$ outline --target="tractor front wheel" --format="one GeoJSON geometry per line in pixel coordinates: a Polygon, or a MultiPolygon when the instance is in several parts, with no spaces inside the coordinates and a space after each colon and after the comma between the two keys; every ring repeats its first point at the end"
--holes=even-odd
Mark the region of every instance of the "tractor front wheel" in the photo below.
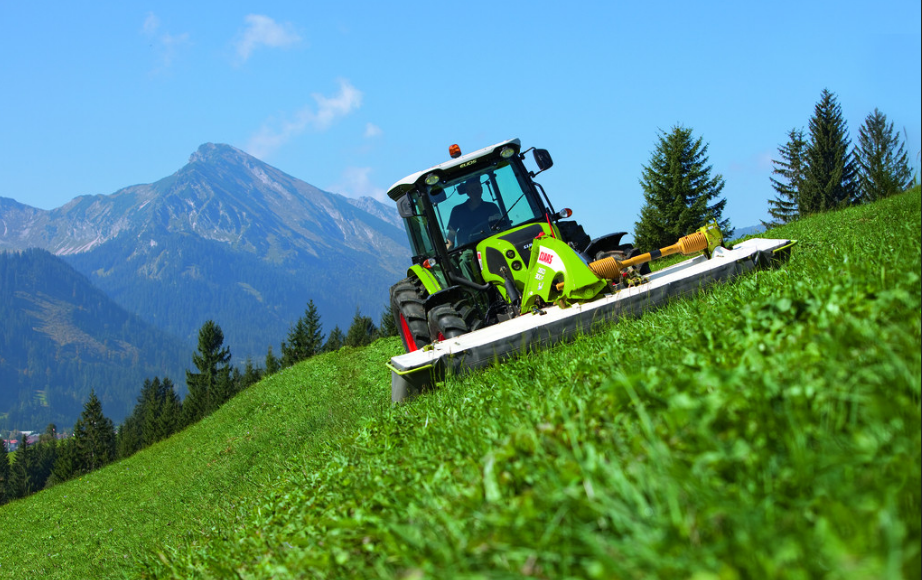
{"type": "Polygon", "coordinates": [[[398,331],[403,341],[406,352],[413,352],[430,343],[430,337],[423,300],[423,290],[418,279],[412,278],[407,278],[391,287],[390,292],[392,310],[398,331]]]}
{"type": "Polygon", "coordinates": [[[430,335],[434,340],[444,340],[456,337],[467,333],[470,329],[460,313],[450,304],[442,304],[431,309],[428,315],[428,327],[430,335]]]}

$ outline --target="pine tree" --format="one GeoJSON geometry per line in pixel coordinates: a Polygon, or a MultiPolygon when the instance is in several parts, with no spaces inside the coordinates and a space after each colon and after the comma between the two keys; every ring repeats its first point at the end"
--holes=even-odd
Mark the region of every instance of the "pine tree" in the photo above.
{"type": "Polygon", "coordinates": [[[676,125],[668,134],[660,132],[658,145],[651,158],[649,165],[644,166],[640,183],[644,191],[645,204],[641,210],[640,221],[635,224],[635,246],[645,250],[656,249],[675,243],[679,238],[696,230],[712,220],[716,220],[726,238],[733,233],[728,219],[721,218],[727,200],[718,198],[725,184],[723,177],[719,174],[712,177],[707,155],[708,145],[700,138],[694,141],[691,129],[676,125]]]}
{"type": "Polygon", "coordinates": [[[8,492],[10,484],[11,471],[10,467],[8,451],[6,445],[6,441],[0,437],[0,505],[7,503],[11,497],[8,492]]]}
{"type": "Polygon", "coordinates": [[[323,344],[322,324],[315,305],[311,299],[304,314],[290,330],[288,336],[288,341],[282,343],[282,365],[286,367],[291,366],[316,354],[321,351],[323,344]]]}
{"type": "Polygon", "coordinates": [[[344,346],[345,342],[345,336],[341,329],[336,325],[328,337],[327,341],[324,346],[324,352],[330,352],[338,350],[344,346]]]}
{"type": "Polygon", "coordinates": [[[119,457],[126,456],[168,437],[181,427],[181,404],[172,382],[169,378],[160,379],[156,376],[153,380],[149,379],[145,380],[134,411],[119,431],[119,457]]]}
{"type": "Polygon", "coordinates": [[[775,199],[769,199],[769,213],[773,218],[772,222],[761,222],[765,227],[773,227],[787,223],[799,217],[799,198],[804,176],[805,167],[804,162],[804,152],[807,144],[805,140],[803,131],[795,128],[790,130],[788,134],[789,139],[787,143],[779,148],[781,160],[771,160],[775,166],[772,173],[781,178],[770,177],[772,186],[778,194],[775,199]]]}
{"type": "Polygon", "coordinates": [[[351,325],[346,334],[344,342],[345,346],[353,347],[364,346],[371,343],[376,338],[376,328],[371,318],[362,315],[359,309],[357,308],[351,325]]]}
{"type": "Polygon", "coordinates": [[[871,202],[904,191],[912,187],[913,181],[907,155],[892,122],[888,126],[886,116],[876,108],[874,112],[868,116],[859,130],[859,146],[856,151],[856,157],[859,170],[859,186],[863,202],[871,202]]]}
{"type": "Polygon", "coordinates": [[[54,485],[68,480],[82,473],[78,464],[77,449],[76,441],[74,437],[70,437],[60,442],[58,449],[58,455],[52,470],[52,474],[45,486],[50,487],[54,485]]]}
{"type": "Polygon", "coordinates": [[[860,194],[857,179],[858,175],[856,162],[850,148],[847,125],[842,115],[841,109],[832,93],[824,88],[820,100],[815,106],[814,116],[809,121],[810,140],[804,153],[804,157],[806,164],[799,202],[799,212],[801,216],[833,209],[858,202],[860,194]]]}
{"type": "Polygon", "coordinates": [[[260,369],[254,365],[251,359],[248,357],[245,363],[244,371],[240,377],[239,384],[237,388],[238,392],[248,388],[259,381],[262,377],[262,373],[260,369]]]}
{"type": "Polygon", "coordinates": [[[281,364],[278,358],[274,356],[271,344],[268,348],[268,350],[265,361],[265,374],[266,376],[277,373],[281,368],[281,364]]]}
{"type": "Polygon", "coordinates": [[[131,415],[127,416],[123,422],[118,428],[116,436],[116,447],[117,457],[122,458],[127,458],[143,448],[143,439],[141,427],[141,423],[137,416],[137,411],[131,415]]]}
{"type": "Polygon", "coordinates": [[[164,378],[160,383],[157,393],[157,399],[159,406],[159,411],[154,425],[152,426],[155,434],[154,441],[156,442],[169,437],[180,429],[182,424],[182,404],[172,382],[169,378],[164,378]]]}
{"type": "Polygon", "coordinates": [[[10,483],[8,492],[11,498],[21,498],[30,494],[35,491],[35,487],[32,475],[34,456],[33,449],[29,446],[27,434],[21,432],[19,444],[15,453],[15,459],[11,467],[10,483]]]}
{"type": "Polygon", "coordinates": [[[189,425],[195,423],[215,410],[229,397],[230,385],[230,363],[231,356],[229,348],[222,348],[224,339],[223,331],[213,320],[207,320],[199,331],[198,350],[192,357],[198,373],[186,371],[186,381],[189,393],[183,404],[184,424],[189,425]]]}
{"type": "Polygon", "coordinates": [[[141,449],[145,448],[157,441],[156,426],[160,411],[160,403],[158,396],[161,385],[159,377],[155,377],[153,380],[149,379],[145,380],[135,408],[135,416],[139,424],[140,440],[141,449]]]}
{"type": "Polygon", "coordinates": [[[116,458],[116,436],[112,421],[103,414],[101,403],[92,390],[88,400],[84,405],[84,409],[74,427],[74,434],[76,469],[78,473],[88,473],[104,466],[116,458]]]}
{"type": "Polygon", "coordinates": [[[53,467],[58,455],[57,432],[57,426],[52,423],[47,426],[45,431],[40,437],[37,448],[37,459],[35,463],[35,469],[33,473],[36,489],[44,489],[52,473],[53,467]]]}
{"type": "Polygon", "coordinates": [[[382,313],[378,329],[378,335],[382,337],[390,337],[399,335],[398,328],[395,319],[392,306],[388,303],[382,313]]]}

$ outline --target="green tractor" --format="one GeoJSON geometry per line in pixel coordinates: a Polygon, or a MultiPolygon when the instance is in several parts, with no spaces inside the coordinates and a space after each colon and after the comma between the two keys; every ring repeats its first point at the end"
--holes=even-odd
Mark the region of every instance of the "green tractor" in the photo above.
{"type": "Polygon", "coordinates": [[[413,255],[407,277],[390,288],[391,307],[407,353],[431,344],[496,324],[556,302],[588,300],[623,283],[621,278],[650,272],[646,263],[617,270],[616,279],[606,279],[594,274],[589,261],[614,258],[619,264],[638,253],[631,244],[620,243],[625,231],[591,239],[577,222],[565,220],[572,215],[569,209],[555,211],[543,188],[533,178],[554,165],[548,150],[532,148],[522,152],[520,141],[514,138],[463,156],[456,144],[449,149],[451,160],[413,174],[395,183],[388,191],[404,221],[413,255]],[[537,171],[529,171],[523,163],[531,150],[537,171]]]}

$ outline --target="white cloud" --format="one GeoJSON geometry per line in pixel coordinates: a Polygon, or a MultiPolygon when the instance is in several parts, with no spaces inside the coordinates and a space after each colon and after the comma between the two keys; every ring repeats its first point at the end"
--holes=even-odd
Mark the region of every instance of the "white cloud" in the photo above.
{"type": "Polygon", "coordinates": [[[343,172],[339,183],[330,188],[331,191],[336,191],[344,195],[355,198],[367,196],[388,204],[385,190],[376,186],[371,182],[370,175],[372,168],[368,167],[347,167],[343,172]]]}
{"type": "Polygon", "coordinates": [[[287,119],[275,124],[267,122],[251,137],[247,148],[248,152],[258,158],[265,158],[294,137],[308,130],[320,132],[328,129],[333,123],[361,106],[362,93],[344,79],[339,79],[340,92],[330,98],[316,93],[312,95],[317,107],[306,106],[296,112],[292,119],[287,119]]]}
{"type": "Polygon", "coordinates": [[[279,24],[273,19],[264,15],[250,14],[245,17],[246,26],[235,45],[240,61],[245,62],[258,47],[263,46],[275,48],[285,48],[299,43],[302,39],[294,30],[294,26],[289,23],[279,24]]]}
{"type": "Polygon", "coordinates": [[[149,12],[145,19],[142,29],[143,33],[148,36],[152,36],[156,34],[156,32],[160,25],[160,20],[153,12],[149,12]]]}
{"type": "Polygon", "coordinates": [[[367,123],[364,135],[367,138],[373,138],[382,135],[383,132],[380,127],[377,126],[372,123],[367,123]]]}
{"type": "Polygon", "coordinates": [[[161,72],[171,67],[183,47],[190,44],[190,38],[188,33],[174,35],[167,32],[160,32],[160,20],[153,12],[149,12],[146,17],[142,26],[142,33],[151,39],[151,46],[156,49],[158,63],[152,72],[156,73],[161,72]]]}

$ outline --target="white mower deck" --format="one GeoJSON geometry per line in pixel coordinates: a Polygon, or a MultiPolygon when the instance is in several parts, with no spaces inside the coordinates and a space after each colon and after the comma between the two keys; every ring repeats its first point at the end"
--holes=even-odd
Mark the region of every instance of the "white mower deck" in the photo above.
{"type": "Polygon", "coordinates": [[[392,401],[399,402],[419,393],[443,378],[447,371],[458,373],[484,367],[522,352],[568,340],[578,333],[588,333],[593,325],[602,321],[615,321],[625,316],[639,316],[677,297],[688,295],[709,284],[730,279],[760,266],[768,266],[785,257],[793,244],[791,240],[754,238],[738,244],[732,249],[717,248],[710,259],[702,255],[648,275],[649,282],[589,302],[561,308],[557,306],[545,307],[543,314],[532,313],[451,339],[435,343],[424,349],[393,357],[388,365],[392,372],[392,401]]]}

